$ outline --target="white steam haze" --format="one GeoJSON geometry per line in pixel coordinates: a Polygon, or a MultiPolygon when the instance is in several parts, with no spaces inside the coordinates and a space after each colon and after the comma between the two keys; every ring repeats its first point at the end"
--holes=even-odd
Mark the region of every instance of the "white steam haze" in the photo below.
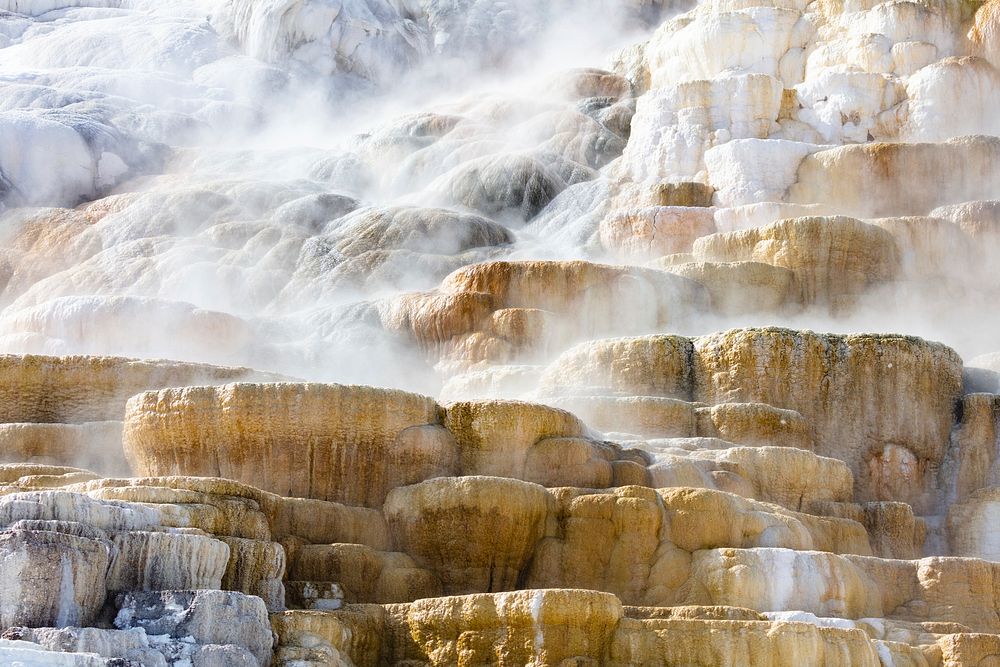
{"type": "Polygon", "coordinates": [[[508,665],[1000,665],[1000,33],[1000,0],[0,0],[0,666],[21,651],[30,665],[508,665]]]}
{"type": "MultiPolygon", "coordinates": [[[[509,363],[510,370],[546,362],[572,339],[662,331],[695,335],[737,326],[779,325],[823,331],[904,332],[944,342],[968,359],[1000,350],[995,299],[1000,248],[959,234],[967,210],[940,207],[996,198],[1000,149],[984,138],[941,151],[886,158],[886,173],[868,173],[872,163],[828,151],[878,142],[937,142],[998,132],[999,78],[990,40],[969,41],[972,17],[949,5],[851,3],[844,16],[801,1],[744,10],[739,2],[661,3],[650,0],[0,0],[0,353],[116,355],[242,365],[310,380],[392,386],[438,395],[452,376],[486,369],[488,358],[465,366],[440,360],[436,346],[388,325],[399,294],[435,290],[448,275],[466,265],[497,259],[574,259],[665,268],[660,256],[692,252],[617,241],[606,232],[615,216],[670,216],[649,193],[659,184],[697,182],[715,189],[699,236],[764,226],[780,219],[809,215],[845,215],[865,219],[933,216],[910,226],[898,273],[856,289],[794,309],[714,310],[687,293],[682,280],[670,295],[639,276],[612,292],[613,304],[584,302],[553,324],[561,345],[509,363]],[[604,79],[580,68],[615,68],[604,79]]],[[[976,223],[1000,229],[1000,206],[985,206],[976,223]]]]}

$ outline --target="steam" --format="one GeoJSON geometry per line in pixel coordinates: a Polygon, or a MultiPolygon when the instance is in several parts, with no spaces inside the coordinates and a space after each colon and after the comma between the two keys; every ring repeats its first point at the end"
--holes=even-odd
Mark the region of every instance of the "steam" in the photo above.
{"type": "MultiPolygon", "coordinates": [[[[862,39],[830,18],[821,37],[796,10],[732,11],[721,24],[699,8],[646,1],[330,0],[9,0],[0,9],[0,199],[3,248],[0,258],[0,351],[21,353],[126,355],[250,366],[304,379],[393,386],[436,395],[469,385],[460,372],[507,374],[514,396],[530,395],[531,375],[564,348],[493,364],[483,358],[465,368],[448,365],[390,322],[401,294],[435,290],[448,275],[466,265],[493,260],[574,260],[641,265],[657,257],[607,245],[608,225],[629,218],[632,232],[667,233],[684,217],[661,208],[682,205],[656,188],[664,183],[698,182],[714,190],[714,207],[703,207],[701,231],[733,232],[793,216],[846,214],[866,219],[929,214],[925,237],[899,238],[904,269],[844,309],[820,302],[777,311],[697,312],[688,291],[625,290],[603,335],[660,331],[694,334],[738,326],[773,324],[830,331],[902,331],[944,341],[968,358],[997,351],[991,306],[996,278],[971,267],[991,265],[1000,249],[950,246],[930,272],[931,252],[959,222],[954,212],[933,208],[998,197],[996,141],[957,142],[946,155],[939,147],[957,135],[996,133],[997,72],[987,60],[975,59],[955,17],[892,18],[868,9],[860,19],[880,38],[862,39]],[[929,149],[861,154],[875,140],[936,142],[929,149]],[[872,57],[863,70],[849,68],[851,48],[872,57]],[[667,326],[648,314],[658,309],[679,313],[667,326]],[[751,45],[739,40],[748,25],[760,33],[751,45]],[[580,68],[612,65],[625,77],[580,68]],[[938,182],[944,155],[949,166],[946,182],[938,182]]],[[[560,346],[585,337],[572,304],[557,315],[560,346]]],[[[655,266],[661,269],[698,260],[682,251],[655,266]]]]}

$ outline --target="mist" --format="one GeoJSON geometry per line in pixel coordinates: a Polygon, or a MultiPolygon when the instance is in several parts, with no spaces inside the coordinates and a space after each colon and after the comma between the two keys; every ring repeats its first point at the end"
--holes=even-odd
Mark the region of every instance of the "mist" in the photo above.
{"type": "Polygon", "coordinates": [[[1000,0],[38,0],[0,0],[0,661],[34,664],[445,665],[987,665],[1000,654],[1000,310],[1000,0]]]}
{"type": "Polygon", "coordinates": [[[705,8],[648,2],[194,2],[7,3],[0,77],[3,271],[0,351],[15,353],[119,355],[249,366],[297,378],[406,388],[435,395],[459,374],[543,365],[587,337],[653,333],[703,334],[743,326],[775,325],[834,332],[903,331],[946,342],[968,358],[995,352],[989,301],[997,286],[990,270],[998,244],[979,244],[943,206],[994,198],[997,151],[986,139],[954,148],[839,154],[838,149],[994,133],[995,73],[977,41],[965,36],[972,17],[919,18],[906,38],[933,45],[935,57],[892,51],[892,40],[864,43],[873,60],[865,70],[846,71],[831,51],[856,39],[850,32],[822,38],[795,22],[770,25],[778,42],[698,56],[705,8]],[[699,243],[713,233],[744,234],[786,218],[846,215],[891,229],[894,257],[865,258],[850,233],[830,237],[847,255],[810,256],[792,236],[737,240],[724,253],[699,243]],[[473,264],[500,261],[586,261],[618,266],[614,285],[598,293],[557,272],[522,295],[503,278],[487,307],[443,280],[473,264]],[[521,333],[497,333],[484,322],[513,309],[542,310],[521,333]],[[702,262],[762,261],[779,269],[709,278],[702,262]],[[949,110],[944,103],[956,88],[968,103],[949,110]],[[904,215],[925,217],[911,224],[891,222],[904,215]],[[937,179],[943,159],[955,165],[937,179]]]}

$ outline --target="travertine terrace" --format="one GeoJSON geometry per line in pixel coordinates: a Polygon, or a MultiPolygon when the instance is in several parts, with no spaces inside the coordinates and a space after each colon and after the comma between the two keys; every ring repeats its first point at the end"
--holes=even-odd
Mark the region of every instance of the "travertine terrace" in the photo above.
{"type": "Polygon", "coordinates": [[[1000,650],[1000,0],[0,0],[0,665],[41,667],[996,667],[1000,650]]]}

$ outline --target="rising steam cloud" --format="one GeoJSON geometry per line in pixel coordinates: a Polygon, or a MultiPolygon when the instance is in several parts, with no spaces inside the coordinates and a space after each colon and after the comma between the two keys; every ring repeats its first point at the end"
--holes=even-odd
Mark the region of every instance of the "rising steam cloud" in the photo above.
{"type": "MultiPolygon", "coordinates": [[[[994,259],[994,248],[963,232],[963,202],[995,197],[998,140],[957,136],[996,133],[997,74],[989,60],[989,21],[942,10],[858,9],[855,22],[775,8],[724,11],[655,2],[315,1],[291,0],[10,2],[4,4],[0,82],[0,200],[4,248],[0,349],[10,352],[113,354],[247,365],[298,377],[405,387],[435,394],[456,375],[503,363],[542,363],[589,329],[578,325],[579,288],[556,276],[548,287],[563,300],[549,317],[543,355],[468,350],[443,353],[441,336],[479,332],[472,310],[441,280],[466,266],[492,260],[578,260],[648,265],[681,277],[668,289],[634,271],[602,298],[619,299],[601,333],[685,332],[767,323],[830,330],[902,330],[945,341],[969,357],[995,351],[989,327],[965,325],[983,316],[995,279],[968,268],[994,259]],[[812,261],[787,235],[752,232],[785,217],[848,215],[872,225],[823,233],[828,275],[807,276],[812,261]],[[700,263],[750,260],[769,266],[710,278],[700,263]],[[695,308],[689,280],[706,284],[716,307],[695,308]],[[725,248],[704,238],[716,232],[741,232],[725,248]],[[429,349],[427,326],[441,333],[429,349]]],[[[525,297],[518,305],[536,307],[546,299],[525,297]]]]}
{"type": "Polygon", "coordinates": [[[476,664],[993,665],[1000,654],[1000,338],[1000,113],[1000,0],[0,0],[0,631],[0,658],[27,655],[27,664],[272,665],[476,664]]]}

